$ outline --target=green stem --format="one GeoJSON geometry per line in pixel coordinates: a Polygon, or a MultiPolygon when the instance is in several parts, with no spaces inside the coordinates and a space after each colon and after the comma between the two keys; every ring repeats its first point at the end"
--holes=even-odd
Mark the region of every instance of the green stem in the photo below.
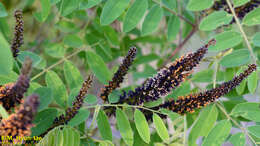
{"type": "Polygon", "coordinates": [[[73,53],[69,55],[64,57],[54,64],[45,69],[44,70],[33,77],[32,77],[31,81],[35,80],[36,79],[53,68],[62,63],[66,60],[67,60],[76,55],[82,51],[89,49],[91,47],[97,46],[100,42],[98,42],[94,44],[89,47],[85,48],[83,48],[79,49],[73,53]]]}
{"type": "Polygon", "coordinates": [[[256,64],[257,58],[256,60],[256,56],[255,56],[252,48],[247,37],[237,16],[236,15],[234,8],[233,8],[231,3],[230,0],[226,0],[227,4],[228,4],[229,8],[231,11],[233,16],[234,16],[236,23],[237,24],[242,35],[247,45],[248,49],[249,50],[254,63],[256,64]]]}
{"type": "Polygon", "coordinates": [[[163,114],[161,115],[166,115],[166,116],[169,114],[162,113],[159,111],[152,110],[152,109],[141,106],[135,105],[120,104],[104,104],[100,105],[97,105],[82,107],[86,109],[95,108],[98,106],[103,107],[124,107],[135,108],[142,109],[153,112],[154,113],[163,114]]]}

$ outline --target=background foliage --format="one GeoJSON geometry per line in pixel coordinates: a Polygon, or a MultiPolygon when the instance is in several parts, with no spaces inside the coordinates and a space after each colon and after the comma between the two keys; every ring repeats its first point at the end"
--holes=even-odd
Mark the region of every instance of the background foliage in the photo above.
{"type": "MultiPolygon", "coordinates": [[[[138,50],[137,57],[122,88],[126,90],[134,88],[147,78],[155,74],[157,69],[170,62],[180,55],[198,48],[212,38],[216,38],[217,44],[209,48],[210,53],[187,81],[165,98],[174,97],[215,87],[218,83],[230,80],[235,75],[242,71],[244,66],[249,63],[259,63],[260,55],[260,35],[259,31],[260,17],[260,8],[256,8],[248,14],[241,20],[230,24],[235,15],[222,10],[212,12],[202,11],[213,6],[214,0],[63,0],[5,0],[0,2],[0,85],[16,81],[19,73],[19,67],[27,55],[33,60],[33,71],[28,95],[37,92],[40,96],[40,106],[34,121],[35,126],[32,130],[32,136],[40,135],[48,129],[57,115],[63,113],[67,107],[71,105],[86,75],[91,73],[95,74],[95,82],[85,100],[85,104],[74,118],[65,126],[57,127],[46,135],[39,145],[120,145],[163,145],[167,144],[178,145],[217,145],[230,143],[237,146],[248,145],[260,145],[260,131],[259,72],[255,72],[238,87],[219,101],[199,110],[194,113],[181,116],[175,113],[167,111],[154,111],[153,122],[146,120],[142,112],[136,108],[144,109],[161,103],[163,99],[150,103],[146,103],[144,107],[140,107],[124,105],[122,109],[117,109],[115,118],[106,116],[103,106],[113,106],[109,104],[102,104],[99,95],[100,89],[111,79],[121,60],[120,56],[125,56],[130,46],[137,46],[138,50]],[[10,48],[10,44],[13,35],[14,19],[12,15],[15,9],[22,9],[24,13],[25,29],[25,42],[17,59],[13,60],[10,48]],[[168,120],[162,120],[157,114],[168,113],[168,120]]],[[[243,5],[250,0],[232,0],[235,7],[243,5]]],[[[7,113],[0,107],[2,117],[7,117],[7,113]]],[[[118,98],[118,94],[114,93],[112,99],[118,98]]]]}

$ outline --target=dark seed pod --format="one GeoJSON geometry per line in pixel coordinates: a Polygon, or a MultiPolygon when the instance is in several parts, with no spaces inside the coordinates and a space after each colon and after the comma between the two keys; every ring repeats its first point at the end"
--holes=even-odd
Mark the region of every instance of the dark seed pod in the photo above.
{"type": "Polygon", "coordinates": [[[0,135],[3,136],[12,136],[13,138],[13,139],[18,136],[24,137],[26,136],[30,136],[31,132],[31,129],[34,125],[32,123],[34,117],[37,111],[37,109],[39,105],[39,99],[38,95],[33,94],[26,99],[25,103],[20,106],[19,110],[17,110],[14,114],[10,115],[7,119],[3,119],[0,125],[0,135]]]}
{"type": "MultiPolygon", "coordinates": [[[[166,102],[165,103],[153,108],[155,110],[159,110],[160,108],[164,108],[180,114],[185,114],[183,113],[190,112],[190,113],[194,112],[194,109],[200,108],[207,105],[212,102],[224,95],[228,93],[233,89],[239,85],[243,80],[249,76],[252,72],[256,70],[256,65],[254,64],[250,64],[246,70],[242,73],[241,73],[237,76],[236,76],[231,80],[227,82],[225,82],[221,84],[217,87],[210,90],[206,90],[205,92],[201,92],[196,94],[178,97],[178,99],[176,100],[170,100],[166,102]]],[[[146,115],[147,117],[151,117],[151,115],[148,115],[153,113],[150,113],[146,115]]]]}
{"type": "Polygon", "coordinates": [[[17,57],[19,52],[19,48],[21,47],[24,42],[23,41],[24,23],[22,19],[23,18],[22,13],[22,11],[20,10],[16,10],[14,14],[14,16],[16,20],[16,24],[14,32],[14,37],[12,42],[11,49],[13,53],[13,57],[17,57]]]}
{"type": "Polygon", "coordinates": [[[28,91],[30,80],[29,75],[30,75],[32,64],[32,60],[28,58],[25,61],[21,70],[21,73],[16,83],[9,83],[2,86],[0,86],[0,104],[2,104],[4,108],[8,111],[12,108],[21,103],[24,93],[28,91]]]}
{"type": "Polygon", "coordinates": [[[129,51],[128,52],[127,56],[124,58],[122,63],[115,74],[114,75],[111,82],[110,80],[108,85],[105,85],[105,88],[102,89],[100,96],[104,101],[107,101],[108,97],[111,92],[117,88],[119,88],[121,83],[123,82],[124,78],[124,77],[127,73],[129,69],[129,68],[132,64],[136,55],[136,51],[137,51],[136,47],[131,47],[129,51]]]}

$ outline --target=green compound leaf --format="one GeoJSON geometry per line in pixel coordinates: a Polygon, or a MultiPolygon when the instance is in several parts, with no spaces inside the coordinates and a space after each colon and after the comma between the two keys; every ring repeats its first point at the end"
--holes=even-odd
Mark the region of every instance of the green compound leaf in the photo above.
{"type": "Polygon", "coordinates": [[[260,12],[260,7],[257,8],[247,14],[244,18],[242,24],[249,26],[251,26],[260,24],[260,14],[259,16],[260,12]]]}
{"type": "Polygon", "coordinates": [[[149,144],[150,142],[150,131],[149,126],[144,115],[143,114],[140,110],[136,109],[134,115],[134,119],[137,130],[140,136],[145,142],[149,144]]]}
{"type": "Polygon", "coordinates": [[[64,73],[67,84],[69,85],[70,89],[81,87],[83,82],[83,79],[80,73],[80,72],[76,66],[75,67],[73,63],[69,61],[65,61],[63,69],[64,69],[64,73]]]}
{"type": "Polygon", "coordinates": [[[220,26],[225,25],[230,23],[233,17],[231,16],[233,15],[226,13],[228,12],[222,11],[217,11],[215,12],[214,12],[202,20],[199,26],[199,29],[205,31],[210,31],[215,29],[220,26]]]}
{"type": "Polygon", "coordinates": [[[12,53],[10,49],[10,47],[8,43],[2,34],[1,32],[0,37],[0,55],[1,53],[0,62],[0,75],[7,75],[11,73],[13,65],[13,58],[12,53]]]}
{"type": "Polygon", "coordinates": [[[126,14],[125,19],[124,17],[123,28],[123,32],[128,32],[132,30],[132,29],[136,27],[136,26],[140,21],[144,15],[148,7],[148,3],[147,0],[135,0],[135,1],[129,9],[126,14]]]}
{"type": "Polygon", "coordinates": [[[51,10],[51,4],[50,0],[40,0],[41,6],[41,12],[38,12],[34,13],[35,18],[40,22],[44,22],[48,17],[51,10]]]}
{"type": "Polygon", "coordinates": [[[202,0],[204,1],[200,0],[189,0],[189,2],[187,6],[187,9],[191,11],[199,11],[209,8],[214,4],[214,0],[202,0]]]}
{"type": "Polygon", "coordinates": [[[252,134],[258,138],[260,138],[260,126],[258,125],[254,126],[252,126],[248,127],[248,131],[252,134]]]}
{"type": "Polygon", "coordinates": [[[232,111],[230,115],[237,117],[239,117],[240,116],[245,118],[256,122],[260,122],[260,107],[259,109],[260,103],[248,102],[246,103],[242,103],[235,106],[232,111]]]}
{"type": "Polygon", "coordinates": [[[88,63],[88,64],[90,68],[94,73],[95,75],[99,80],[101,82],[104,84],[106,84],[112,77],[112,75],[110,71],[109,70],[101,57],[92,51],[86,51],[86,56],[88,63]]]}
{"type": "Polygon", "coordinates": [[[66,37],[65,35],[63,42],[64,44],[70,46],[68,47],[78,48],[82,46],[83,45],[83,41],[76,35],[67,35],[66,37]]]}
{"type": "Polygon", "coordinates": [[[246,140],[244,133],[237,133],[233,135],[232,135],[229,140],[234,146],[245,146],[246,140]]]}
{"type": "Polygon", "coordinates": [[[101,25],[109,25],[111,23],[121,15],[127,7],[130,1],[131,0],[108,0],[105,4],[105,5],[102,11],[100,21],[101,25]]]}
{"type": "Polygon", "coordinates": [[[60,146],[64,145],[69,146],[80,146],[80,133],[75,129],[71,127],[67,126],[59,126],[50,131],[36,146],[48,146],[46,145],[55,146],[60,146]]]}
{"type": "Polygon", "coordinates": [[[215,127],[211,130],[209,134],[205,139],[202,144],[202,146],[218,146],[222,144],[228,136],[230,131],[232,127],[232,126],[229,120],[223,120],[221,121],[215,125],[215,127]]]}
{"type": "Polygon", "coordinates": [[[220,64],[225,67],[236,67],[249,63],[250,59],[250,51],[249,53],[248,49],[238,49],[240,50],[236,50],[232,52],[232,53],[225,56],[221,59],[220,64]]]}
{"type": "Polygon", "coordinates": [[[242,37],[240,33],[233,31],[227,31],[216,35],[214,38],[216,39],[216,44],[215,46],[211,46],[209,47],[209,51],[221,51],[235,46],[242,42],[242,37]]]}
{"type": "Polygon", "coordinates": [[[255,35],[253,37],[252,41],[255,46],[260,47],[260,32],[259,32],[255,33],[255,35]]]}
{"type": "Polygon", "coordinates": [[[102,140],[107,140],[112,141],[112,133],[109,121],[107,116],[104,111],[100,110],[98,114],[97,119],[96,118],[97,122],[98,128],[102,138],[104,139],[102,140]]]}
{"type": "Polygon", "coordinates": [[[154,5],[149,11],[149,12],[146,16],[142,25],[142,34],[143,36],[146,35],[150,34],[156,31],[163,16],[163,12],[162,8],[158,5],[154,5]]]}
{"type": "Polygon", "coordinates": [[[7,14],[5,7],[2,3],[1,1],[0,4],[0,17],[4,17],[8,16],[8,12],[7,14]]]}
{"type": "Polygon", "coordinates": [[[61,0],[61,1],[58,6],[60,12],[62,16],[66,16],[70,14],[74,11],[79,8],[79,3],[80,5],[81,0],[61,0]]]}
{"type": "Polygon", "coordinates": [[[34,67],[39,67],[42,60],[42,58],[38,55],[32,52],[26,51],[21,51],[18,57],[17,58],[20,63],[23,63],[28,56],[32,61],[33,68],[34,67]]]}
{"type": "Polygon", "coordinates": [[[237,7],[245,4],[251,0],[233,0],[234,7],[237,7]]]}
{"type": "Polygon", "coordinates": [[[117,109],[116,111],[116,115],[117,125],[121,135],[123,139],[127,145],[133,145],[134,139],[133,131],[132,131],[129,120],[128,120],[127,116],[121,109],[117,109]]]}
{"type": "Polygon", "coordinates": [[[193,145],[196,144],[196,140],[201,136],[205,136],[204,137],[208,136],[209,133],[212,128],[213,128],[218,116],[218,111],[215,105],[211,105],[213,106],[207,106],[207,107],[203,109],[195,123],[193,125],[190,133],[188,139],[188,143],[189,145],[193,145]]]}
{"type": "Polygon", "coordinates": [[[48,46],[45,50],[44,48],[45,53],[46,53],[50,56],[54,57],[55,58],[60,58],[64,57],[66,51],[65,48],[64,48],[62,43],[55,43],[48,45],[48,46]]]}
{"type": "Polygon", "coordinates": [[[33,124],[37,125],[31,129],[32,131],[32,135],[37,136],[45,132],[52,124],[54,120],[57,116],[58,112],[57,109],[51,108],[47,108],[49,109],[46,109],[42,111],[37,113],[36,117],[34,119],[33,124]]]}
{"type": "Polygon", "coordinates": [[[59,76],[54,72],[52,71],[48,71],[50,72],[47,72],[45,79],[47,86],[47,87],[51,89],[53,94],[54,99],[56,102],[58,104],[63,107],[66,107],[67,99],[68,101],[68,96],[65,85],[63,83],[59,76]]]}
{"type": "Polygon", "coordinates": [[[42,87],[38,88],[33,92],[39,95],[40,99],[40,104],[37,110],[40,111],[41,111],[47,108],[48,106],[52,101],[53,100],[52,91],[50,88],[45,87],[42,87]]]}
{"type": "Polygon", "coordinates": [[[256,90],[258,82],[258,78],[259,79],[257,71],[255,71],[250,75],[248,77],[248,83],[247,81],[248,88],[251,94],[254,94],[256,90]]]}
{"type": "Polygon", "coordinates": [[[168,131],[163,121],[158,115],[154,113],[153,116],[153,122],[155,126],[157,132],[160,137],[165,143],[169,143],[169,136],[168,131]]]}
{"type": "Polygon", "coordinates": [[[172,41],[175,40],[177,34],[179,33],[180,29],[180,21],[179,17],[178,17],[174,15],[172,15],[169,20],[168,22],[167,35],[168,41],[172,41]]]}
{"type": "Polygon", "coordinates": [[[78,125],[82,123],[83,122],[85,122],[88,118],[90,114],[90,111],[86,109],[80,109],[76,115],[74,115],[76,116],[72,118],[68,123],[68,125],[72,126],[73,127],[78,125]]]}

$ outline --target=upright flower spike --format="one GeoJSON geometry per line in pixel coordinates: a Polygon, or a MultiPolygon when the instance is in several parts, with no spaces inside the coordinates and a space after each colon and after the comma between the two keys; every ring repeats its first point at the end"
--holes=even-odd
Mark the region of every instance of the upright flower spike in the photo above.
{"type": "Polygon", "coordinates": [[[14,33],[14,37],[12,43],[11,48],[13,55],[14,59],[15,58],[17,57],[19,52],[19,48],[21,47],[24,42],[23,41],[24,23],[22,19],[23,18],[22,13],[22,11],[20,10],[16,10],[14,14],[15,20],[16,18],[16,23],[14,33]]]}
{"type": "MultiPolygon", "coordinates": [[[[202,92],[192,95],[177,97],[179,98],[175,101],[176,100],[170,100],[166,102],[165,103],[153,108],[155,110],[159,110],[159,108],[164,108],[180,114],[184,114],[186,112],[190,112],[190,113],[194,112],[194,109],[199,108],[205,106],[219,98],[224,95],[228,93],[237,86],[254,71],[256,70],[256,65],[254,64],[250,64],[246,70],[242,73],[241,73],[237,76],[235,76],[232,80],[225,82],[221,84],[217,87],[210,90],[206,90],[205,92],[202,92]]],[[[146,116],[149,117],[149,115],[146,116]]]]}
{"type": "Polygon", "coordinates": [[[115,74],[114,75],[111,82],[110,80],[108,85],[105,85],[105,88],[102,89],[100,96],[104,101],[107,101],[110,93],[117,88],[119,88],[121,83],[123,82],[124,78],[124,77],[127,73],[129,69],[129,68],[132,64],[132,61],[133,63],[135,56],[136,58],[136,54],[137,50],[136,47],[131,47],[129,51],[128,52],[127,56],[124,58],[122,63],[115,74]]]}
{"type": "Polygon", "coordinates": [[[13,114],[8,117],[7,119],[3,119],[1,123],[0,124],[0,135],[3,136],[12,136],[13,138],[13,139],[18,136],[24,137],[29,136],[30,136],[31,132],[31,129],[34,125],[32,123],[34,117],[37,111],[37,110],[39,103],[39,99],[38,95],[32,94],[34,95],[29,96],[24,103],[20,107],[20,109],[13,114]]]}
{"type": "Polygon", "coordinates": [[[21,69],[21,73],[16,83],[9,83],[2,86],[0,86],[0,104],[2,104],[4,108],[8,111],[12,108],[15,107],[16,104],[20,104],[23,97],[23,94],[28,91],[30,80],[30,78],[29,78],[31,70],[32,64],[32,60],[28,58],[27,57],[21,69]]]}
{"type": "Polygon", "coordinates": [[[207,52],[209,46],[215,44],[217,40],[213,39],[212,39],[205,45],[193,53],[190,53],[184,57],[184,56],[178,59],[167,67],[163,68],[155,77],[151,78],[148,79],[143,85],[136,88],[135,91],[131,91],[131,90],[127,93],[124,92],[120,97],[119,103],[126,103],[134,105],[139,105],[145,102],[152,101],[154,101],[158,99],[162,96],[164,96],[174,89],[179,86],[181,82],[183,82],[186,77],[190,75],[190,71],[197,65],[198,65],[201,60],[207,52]]]}
{"type": "Polygon", "coordinates": [[[84,102],[84,100],[88,91],[88,90],[91,86],[92,85],[93,77],[91,74],[84,82],[78,94],[72,104],[73,106],[66,109],[65,114],[65,115],[63,114],[56,118],[53,124],[45,133],[41,134],[41,137],[44,137],[45,134],[47,134],[47,132],[60,125],[62,125],[66,124],[74,117],[75,117],[79,110],[82,106],[84,102]]]}

